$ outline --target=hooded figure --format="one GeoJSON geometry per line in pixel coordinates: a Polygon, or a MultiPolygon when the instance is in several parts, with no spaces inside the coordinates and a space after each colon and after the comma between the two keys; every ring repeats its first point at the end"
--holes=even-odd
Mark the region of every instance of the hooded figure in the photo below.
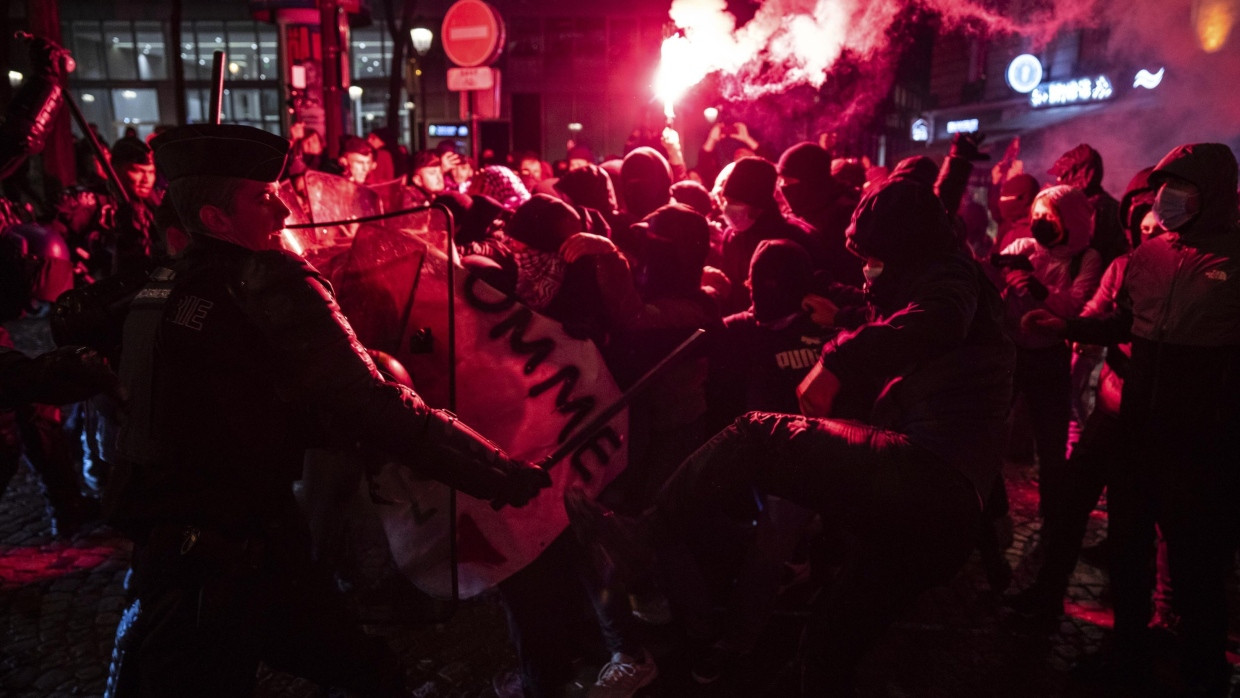
{"type": "Polygon", "coordinates": [[[1102,188],[1103,166],[1101,155],[1087,144],[1081,144],[1062,155],[1047,172],[1057,178],[1058,183],[1076,187],[1086,195],[1094,213],[1094,232],[1090,245],[1101,254],[1104,268],[1112,259],[1130,250],[1124,229],[1120,226],[1118,202],[1102,188]]]}
{"type": "Polygon", "coordinates": [[[1093,227],[1094,213],[1085,195],[1077,188],[1064,185],[1057,185],[1044,190],[1035,197],[1031,224],[1032,236],[1012,242],[1002,253],[1027,256],[1034,267],[1028,287],[1009,279],[1004,295],[1007,306],[1008,328],[1018,346],[1028,348],[1045,348],[1059,343],[1042,336],[1020,330],[1020,318],[1033,308],[1046,308],[1060,318],[1076,317],[1090,298],[1100,281],[1103,265],[1100,254],[1089,247],[1093,227]]]}
{"type": "Polygon", "coordinates": [[[671,169],[665,158],[652,148],[643,146],[635,149],[625,156],[621,170],[621,188],[627,212],[635,219],[640,219],[669,202],[672,179],[671,169]]]}
{"type": "MultiPolygon", "coordinates": [[[[755,492],[778,497],[821,513],[830,534],[849,532],[841,553],[845,571],[815,607],[802,638],[805,685],[850,694],[858,665],[888,626],[929,587],[951,578],[968,559],[980,514],[980,492],[987,492],[1000,466],[1001,434],[1010,394],[1011,346],[1001,330],[999,297],[976,262],[955,249],[945,213],[931,187],[898,177],[876,187],[863,199],[848,233],[851,248],[885,260],[896,283],[879,318],[829,340],[798,390],[802,415],[748,412],[686,459],[662,490],[654,515],[659,535],[691,541],[705,524],[715,528],[722,518],[754,527],[756,540],[770,540],[772,522],[755,511],[755,492]],[[886,385],[868,423],[833,419],[835,398],[845,383],[858,380],[886,385]]],[[[710,614],[714,606],[676,584],[667,585],[673,601],[691,613],[710,614]]],[[[752,554],[770,553],[763,545],[752,547],[752,554]]]]}
{"type": "Polygon", "coordinates": [[[790,147],[781,157],[778,167],[780,192],[794,215],[806,225],[808,234],[815,240],[823,256],[824,269],[831,281],[860,287],[864,281],[859,260],[848,252],[844,244],[844,232],[850,223],[852,212],[858,201],[855,189],[840,182],[831,175],[831,156],[826,150],[814,143],[803,142],[790,147]]]}
{"type": "Polygon", "coordinates": [[[822,258],[817,245],[804,230],[786,220],[780,212],[775,197],[777,174],[776,166],[760,157],[745,157],[735,162],[722,187],[720,196],[724,219],[727,224],[722,247],[722,270],[732,283],[731,295],[724,303],[724,314],[742,311],[750,306],[750,298],[745,283],[753,253],[760,241],[772,239],[792,240],[806,249],[817,262],[822,258]]]}
{"type": "Polygon", "coordinates": [[[1117,679],[1145,689],[1152,679],[1146,627],[1150,610],[1150,555],[1156,522],[1162,529],[1171,562],[1171,581],[1179,614],[1180,690],[1190,695],[1226,695],[1232,670],[1226,659],[1227,628],[1226,587],[1234,559],[1234,539],[1218,532],[1235,530],[1235,504],[1240,494],[1235,465],[1240,459],[1240,369],[1240,227],[1237,223],[1237,162],[1231,149],[1221,143],[1202,143],[1177,146],[1155,166],[1150,183],[1160,188],[1153,207],[1169,231],[1143,242],[1131,255],[1117,307],[1108,315],[1056,323],[1042,315],[1031,315],[1026,324],[1075,341],[1106,345],[1132,339],[1120,410],[1121,441],[1125,446],[1124,467],[1115,469],[1109,489],[1117,679]]]}
{"type": "Polygon", "coordinates": [[[1031,235],[1029,227],[1032,204],[1039,190],[1039,182],[1031,175],[1023,173],[1005,180],[1001,187],[996,208],[998,213],[997,249],[1002,250],[1016,240],[1031,235]]]}

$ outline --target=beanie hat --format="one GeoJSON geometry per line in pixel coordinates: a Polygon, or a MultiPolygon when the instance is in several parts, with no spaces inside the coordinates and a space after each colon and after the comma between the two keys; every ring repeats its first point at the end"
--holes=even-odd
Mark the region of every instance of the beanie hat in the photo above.
{"type": "Polygon", "coordinates": [[[750,266],[749,275],[754,316],[761,322],[769,322],[789,316],[800,309],[802,300],[808,291],[813,273],[811,260],[807,251],[799,245],[791,241],[779,239],[761,241],[755,250],[750,266]]]}
{"type": "Polygon", "coordinates": [[[583,206],[609,213],[616,210],[616,202],[614,190],[609,176],[598,166],[593,164],[568,172],[554,183],[555,190],[568,197],[570,203],[579,206],[583,206]]]}
{"type": "Polygon", "coordinates": [[[746,157],[737,161],[723,188],[722,195],[730,200],[763,209],[775,208],[774,195],[777,177],[775,165],[759,157],[746,157]]]}
{"type": "Polygon", "coordinates": [[[137,138],[127,137],[119,140],[114,144],[111,151],[112,155],[111,162],[117,168],[131,164],[148,165],[152,164],[152,149],[145,143],[137,138]]]}
{"type": "Polygon", "coordinates": [[[781,157],[778,166],[778,172],[782,176],[812,183],[823,182],[831,178],[831,156],[826,150],[814,143],[808,142],[802,142],[792,146],[785,151],[781,157]]]}
{"type": "Polygon", "coordinates": [[[1031,202],[1038,192],[1039,188],[1039,182],[1031,175],[1024,172],[1005,181],[1001,188],[1000,195],[1003,197],[1011,197],[1023,200],[1027,200],[1031,202]]]}
{"type": "Polygon", "coordinates": [[[534,249],[553,254],[558,252],[561,244],[574,234],[582,231],[582,222],[577,212],[566,203],[554,197],[543,194],[536,194],[518,207],[504,230],[508,236],[534,249]]]}
{"type": "Polygon", "coordinates": [[[709,192],[701,183],[690,180],[685,180],[673,184],[670,189],[674,202],[688,206],[698,213],[704,216],[710,215],[713,207],[709,192]]]}

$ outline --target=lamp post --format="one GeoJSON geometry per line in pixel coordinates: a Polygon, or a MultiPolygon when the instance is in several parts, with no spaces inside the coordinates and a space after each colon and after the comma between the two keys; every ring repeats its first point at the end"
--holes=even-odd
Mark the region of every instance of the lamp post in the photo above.
{"type": "MultiPolygon", "coordinates": [[[[411,57],[409,68],[417,85],[419,96],[412,115],[416,128],[416,141],[418,149],[425,150],[427,146],[426,121],[425,115],[426,109],[426,89],[420,61],[429,51],[432,44],[434,35],[432,30],[423,26],[411,28],[410,35],[413,49],[416,55],[411,57]]],[[[408,95],[412,101],[412,94],[408,95]]]]}
{"type": "Polygon", "coordinates": [[[353,85],[348,88],[348,93],[351,98],[354,116],[355,126],[354,136],[363,137],[362,108],[362,104],[363,88],[357,85],[353,85]]]}

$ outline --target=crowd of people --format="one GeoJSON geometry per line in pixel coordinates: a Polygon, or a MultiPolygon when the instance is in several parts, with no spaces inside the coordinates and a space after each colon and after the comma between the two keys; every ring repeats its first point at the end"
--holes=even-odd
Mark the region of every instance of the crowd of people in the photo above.
{"type": "MultiPolygon", "coordinates": [[[[366,695],[401,695],[402,672],[393,654],[350,619],[292,492],[308,448],[367,448],[497,506],[523,506],[551,482],[540,466],[513,458],[450,413],[428,407],[387,358],[362,345],[324,273],[280,246],[287,209],[278,183],[321,169],[365,186],[398,182],[412,203],[441,203],[453,210],[463,267],[599,348],[617,382],[628,386],[699,327],[711,338],[630,404],[629,466],[597,500],[567,497],[571,525],[535,561],[499,585],[520,663],[513,695],[560,696],[582,654],[599,645],[608,652],[590,696],[631,696],[656,679],[659,665],[633,624],[678,622],[694,680],[711,685],[746,664],[794,565],[817,587],[799,652],[803,695],[851,695],[858,663],[922,591],[951,579],[976,550],[1013,614],[1057,617],[1091,509],[1107,489],[1115,629],[1105,674],[1117,692],[1223,696],[1228,690],[1226,582],[1235,562],[1240,451],[1240,205],[1235,154],[1224,144],[1181,145],[1135,176],[1119,201],[1102,189],[1102,155],[1086,144],[1066,152],[1043,177],[997,167],[981,218],[967,182],[986,156],[979,134],[959,134],[943,163],[915,156],[886,171],[805,142],[771,155],[744,124],[719,124],[688,169],[677,133],[635,133],[623,157],[602,161],[578,145],[554,168],[533,152],[480,163],[450,148],[406,154],[384,131],[346,139],[328,163],[322,135],[300,127],[293,140],[236,125],[189,125],[121,139],[109,149],[121,190],[102,190],[97,169],[37,211],[6,178],[2,242],[5,321],[44,316],[63,347],[32,358],[6,344],[0,357],[5,484],[24,454],[41,475],[57,534],[68,537],[100,515],[134,541],[128,608],[117,632],[108,695],[235,695],[252,691],[258,662],[366,695]],[[1008,591],[1002,465],[1018,402],[1031,424],[1039,472],[1041,568],[1030,587],[1008,591]],[[1175,684],[1159,685],[1148,662],[1155,633],[1173,634],[1180,652],[1175,684]],[[598,622],[592,640],[561,620],[588,599],[598,622]]],[[[5,150],[4,175],[18,173],[30,144],[5,150]]]]}

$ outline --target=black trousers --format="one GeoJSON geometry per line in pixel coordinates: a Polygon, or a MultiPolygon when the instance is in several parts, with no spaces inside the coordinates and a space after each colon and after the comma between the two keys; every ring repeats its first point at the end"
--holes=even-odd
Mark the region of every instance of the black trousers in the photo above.
{"type": "Polygon", "coordinates": [[[972,549],[980,514],[979,498],[971,482],[938,456],[910,442],[905,435],[851,422],[751,412],[717,435],[682,464],[660,494],[656,518],[660,537],[678,537],[724,517],[763,525],[764,517],[755,516],[758,499],[771,494],[816,511],[825,526],[850,541],[845,563],[832,588],[817,600],[803,643],[806,691],[809,695],[850,688],[857,664],[899,614],[905,611],[924,590],[949,580],[964,565],[972,549]]]}
{"type": "MultiPolygon", "coordinates": [[[[367,638],[345,607],[328,574],[310,562],[308,535],[304,523],[292,514],[257,537],[235,537],[204,529],[190,546],[184,526],[163,526],[135,545],[130,584],[131,601],[117,630],[106,696],[252,696],[259,662],[327,686],[344,687],[367,696],[395,695],[403,683],[403,674],[395,657],[380,638],[367,638]]],[[[290,495],[286,507],[295,506],[290,495]]]]}

